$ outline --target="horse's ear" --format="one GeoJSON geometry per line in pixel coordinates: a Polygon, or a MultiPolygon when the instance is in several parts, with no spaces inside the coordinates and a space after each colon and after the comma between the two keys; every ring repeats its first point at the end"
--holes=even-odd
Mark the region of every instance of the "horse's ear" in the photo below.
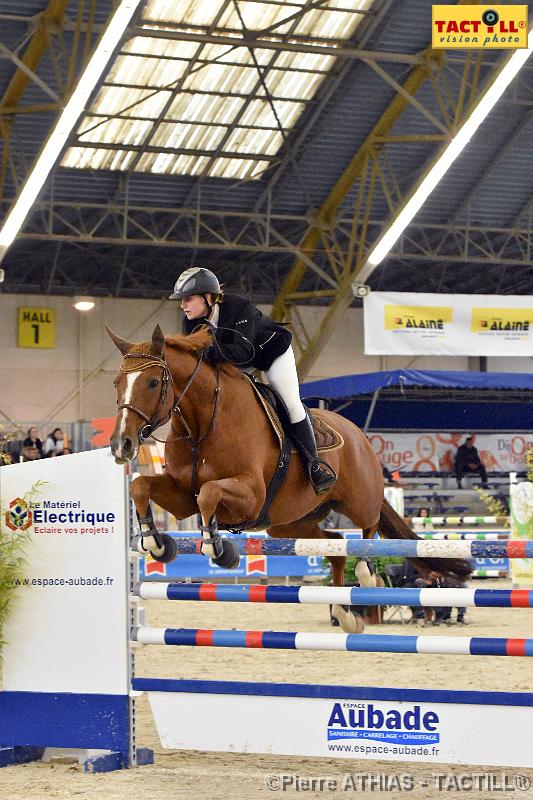
{"type": "Polygon", "coordinates": [[[165,344],[165,340],[163,332],[159,324],[157,324],[153,331],[152,338],[152,346],[155,351],[158,355],[162,355],[164,348],[165,344]]]}
{"type": "Polygon", "coordinates": [[[114,343],[123,355],[129,351],[133,345],[120,337],[113,332],[106,324],[105,329],[108,334],[114,343]]]}

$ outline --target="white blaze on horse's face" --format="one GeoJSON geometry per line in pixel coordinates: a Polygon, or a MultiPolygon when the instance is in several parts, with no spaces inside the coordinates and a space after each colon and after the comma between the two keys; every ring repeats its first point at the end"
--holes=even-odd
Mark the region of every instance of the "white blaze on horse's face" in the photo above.
{"type": "MultiPolygon", "coordinates": [[[[118,413],[114,434],[111,443],[113,453],[117,462],[123,463],[136,457],[138,450],[138,431],[128,431],[128,423],[131,417],[137,417],[129,408],[121,408],[118,413]]],[[[118,400],[119,404],[131,404],[134,391],[134,387],[137,380],[141,375],[141,371],[136,371],[125,374],[126,386],[123,395],[120,397],[120,389],[118,400]]]]}
{"type": "MultiPolygon", "coordinates": [[[[133,372],[126,375],[127,383],[123,402],[130,405],[133,392],[134,384],[141,374],[138,370],[137,372],[133,372]]],[[[126,408],[122,409],[121,408],[122,416],[119,429],[119,447],[121,447],[126,429],[128,415],[131,410],[126,408]]],[[[135,446],[135,452],[132,456],[134,459],[138,448],[138,443],[135,446]]]]}

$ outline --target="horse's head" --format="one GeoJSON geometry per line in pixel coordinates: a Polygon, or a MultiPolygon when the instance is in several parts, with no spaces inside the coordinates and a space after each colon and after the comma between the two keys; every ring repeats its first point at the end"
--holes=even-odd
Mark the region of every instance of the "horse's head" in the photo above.
{"type": "Polygon", "coordinates": [[[117,390],[117,400],[118,410],[115,428],[110,440],[111,449],[117,463],[124,463],[133,459],[137,455],[139,443],[151,433],[170,413],[174,397],[170,373],[164,357],[165,339],[160,326],[156,324],[151,341],[134,344],[125,341],[115,334],[106,326],[107,332],[123,356],[120,371],[114,382],[117,390]]]}

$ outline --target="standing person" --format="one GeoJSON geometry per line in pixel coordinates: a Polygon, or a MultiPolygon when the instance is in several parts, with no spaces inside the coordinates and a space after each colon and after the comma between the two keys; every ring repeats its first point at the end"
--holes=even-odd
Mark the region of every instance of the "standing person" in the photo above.
{"type": "Polygon", "coordinates": [[[285,403],[291,423],[291,435],[306,466],[308,475],[316,494],[321,494],[329,490],[336,481],[336,474],[330,466],[319,458],[313,428],[307,411],[301,402],[294,353],[291,345],[292,335],[286,328],[265,315],[253,304],[245,298],[233,294],[226,295],[216,276],[207,269],[195,267],[185,270],[178,278],[169,299],[181,301],[181,308],[184,313],[183,330],[188,334],[204,323],[213,332],[213,343],[206,352],[207,360],[215,362],[229,362],[240,368],[256,368],[265,372],[269,382],[285,403]]]}
{"type": "Polygon", "coordinates": [[[37,428],[31,426],[28,430],[28,436],[24,439],[22,444],[23,448],[27,448],[34,449],[38,452],[38,456],[35,456],[35,458],[43,458],[43,444],[39,437],[38,438],[37,428]]]}
{"type": "Polygon", "coordinates": [[[55,428],[47,437],[44,444],[44,457],[52,457],[57,455],[63,451],[65,444],[64,435],[61,428],[55,428]]]}
{"type": "Polygon", "coordinates": [[[486,469],[482,463],[477,448],[473,445],[474,440],[472,436],[468,436],[463,444],[457,450],[455,458],[455,472],[457,483],[457,488],[462,488],[462,478],[465,473],[469,474],[473,472],[478,472],[481,478],[483,488],[488,489],[486,469]]]}

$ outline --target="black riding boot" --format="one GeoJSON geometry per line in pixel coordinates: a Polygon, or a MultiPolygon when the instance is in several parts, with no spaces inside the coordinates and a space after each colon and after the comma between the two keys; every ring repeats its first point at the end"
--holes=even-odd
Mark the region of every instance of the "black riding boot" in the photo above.
{"type": "Polygon", "coordinates": [[[336,482],[337,476],[334,470],[325,462],[319,459],[315,437],[311,422],[307,414],[304,420],[291,424],[291,435],[308,471],[309,478],[317,495],[324,493],[336,482]]]}

